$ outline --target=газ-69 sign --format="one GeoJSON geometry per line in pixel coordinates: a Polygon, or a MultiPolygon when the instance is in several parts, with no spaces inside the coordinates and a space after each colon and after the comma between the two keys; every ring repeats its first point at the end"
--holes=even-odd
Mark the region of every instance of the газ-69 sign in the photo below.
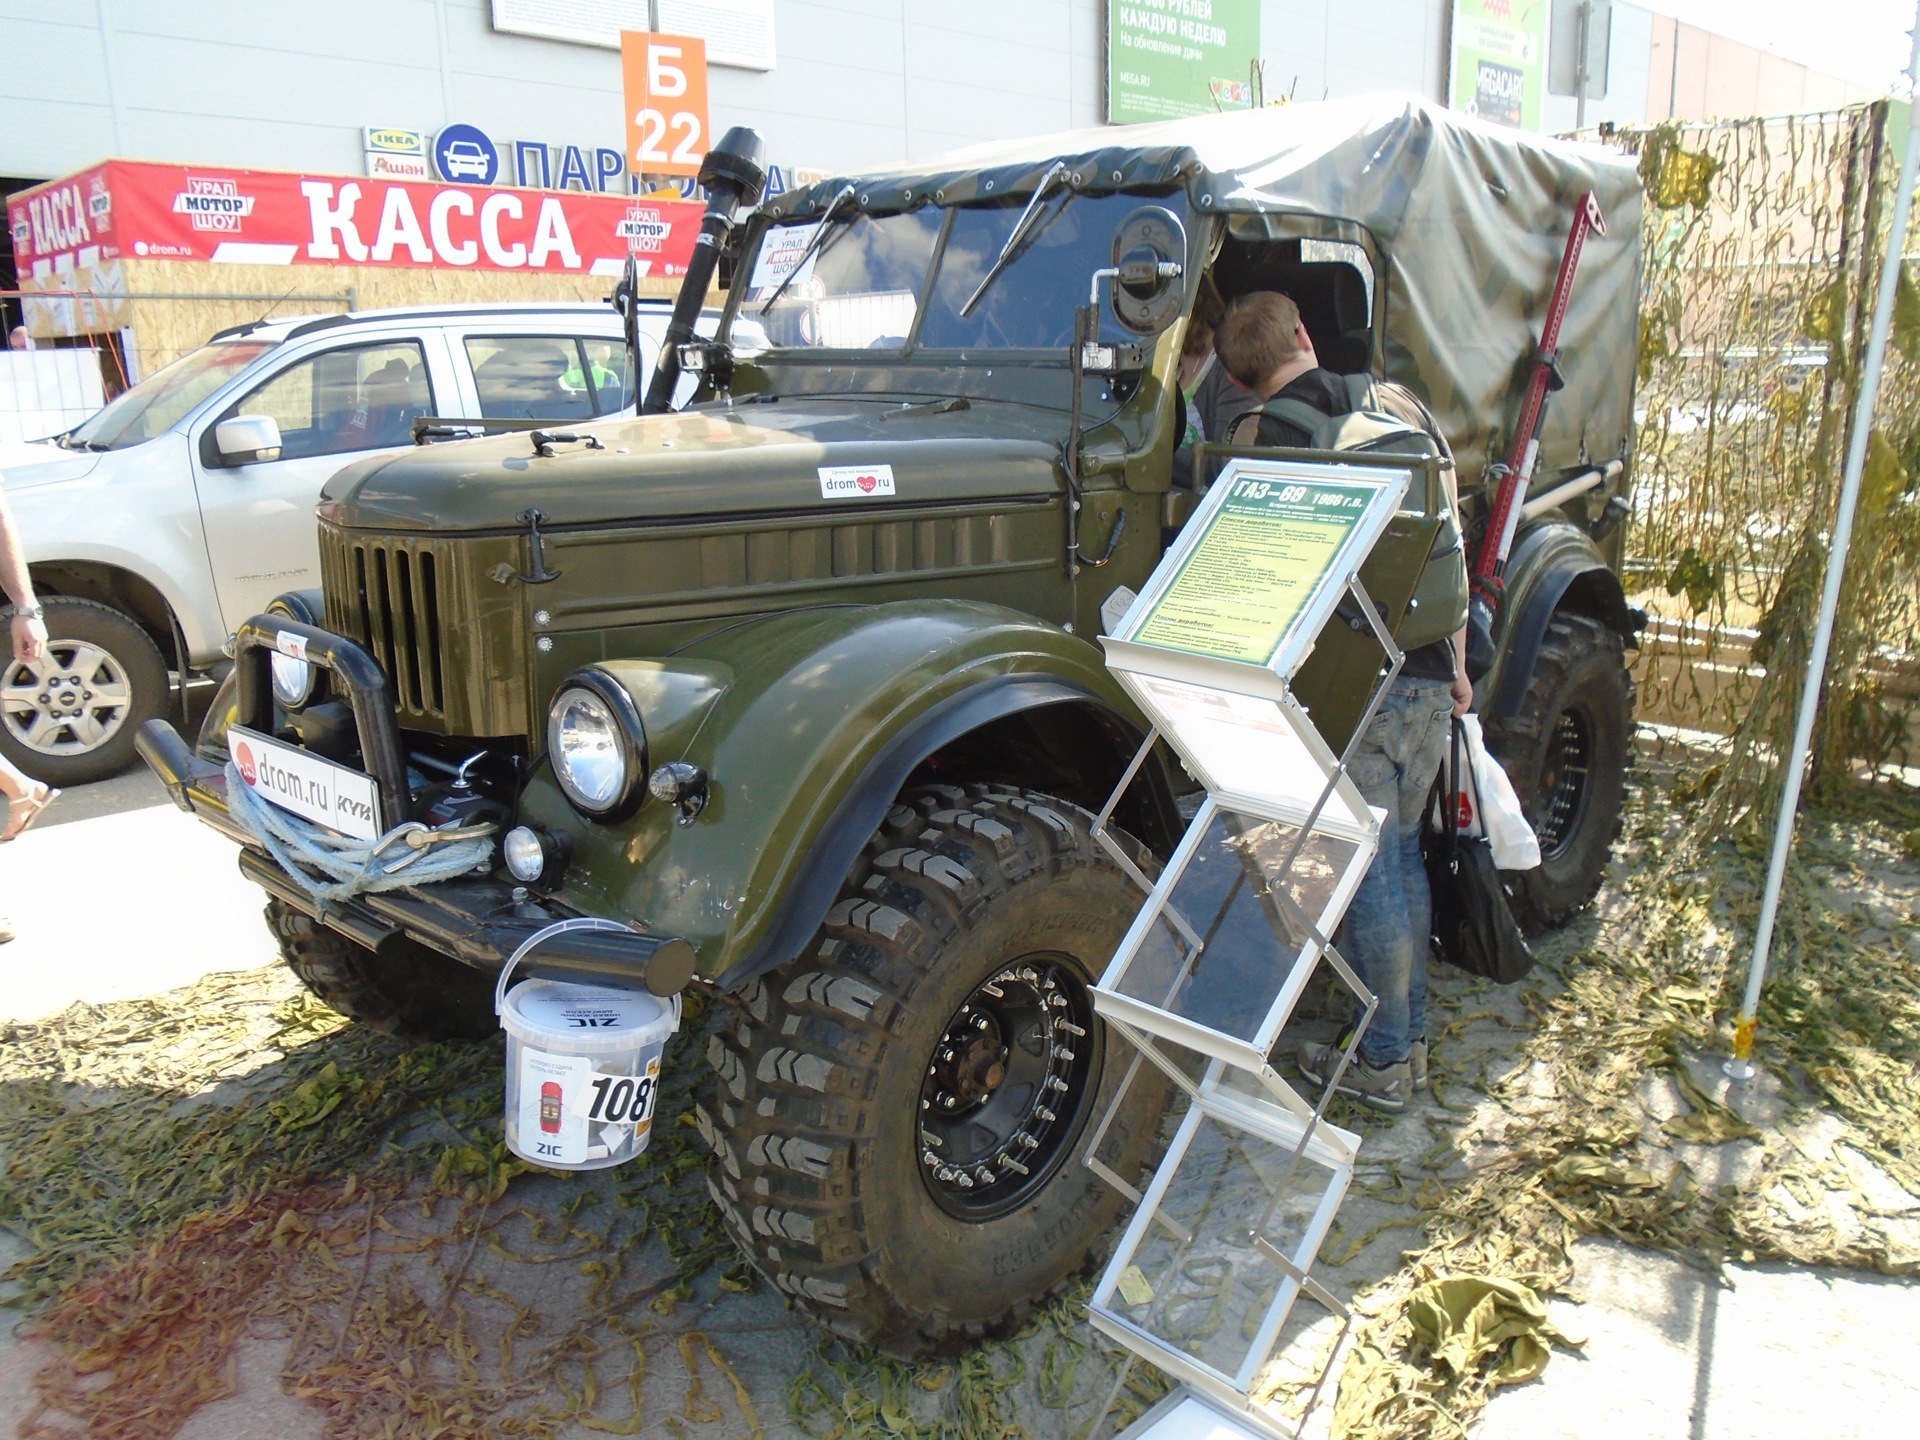
{"type": "Polygon", "coordinates": [[[702,38],[623,30],[621,37],[623,85],[627,116],[627,162],[632,174],[696,176],[709,145],[708,84],[705,43],[702,38]]]}
{"type": "Polygon", "coordinates": [[[677,277],[684,272],[702,211],[698,204],[647,198],[146,164],[115,161],[13,196],[7,206],[21,276],[29,286],[120,259],[191,259],[238,264],[345,264],[616,275],[631,254],[646,277],[677,277]]]}

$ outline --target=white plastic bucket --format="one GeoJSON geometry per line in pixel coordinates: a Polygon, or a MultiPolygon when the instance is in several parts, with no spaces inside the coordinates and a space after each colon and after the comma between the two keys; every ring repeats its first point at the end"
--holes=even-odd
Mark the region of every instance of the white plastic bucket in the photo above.
{"type": "Polygon", "coordinates": [[[508,1147],[521,1158],[544,1167],[569,1171],[608,1168],[638,1156],[648,1147],[659,1087],[662,1048],[681,1018],[678,997],[663,999],[645,991],[549,980],[529,980],[505,992],[512,969],[548,932],[522,946],[502,973],[496,1007],[506,1040],[504,1134],[508,1147]]]}

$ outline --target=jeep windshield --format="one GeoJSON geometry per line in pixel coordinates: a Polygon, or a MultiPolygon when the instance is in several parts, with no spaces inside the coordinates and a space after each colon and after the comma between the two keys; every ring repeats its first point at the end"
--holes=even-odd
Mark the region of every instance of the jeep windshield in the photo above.
{"type": "MultiPolygon", "coordinates": [[[[1093,272],[1112,265],[1112,239],[1122,220],[1146,201],[1134,194],[1081,195],[1065,190],[1042,200],[1019,247],[967,317],[960,313],[1005,247],[1030,197],[1019,196],[1005,202],[881,215],[839,213],[825,221],[830,233],[815,245],[818,222],[804,221],[764,230],[729,335],[740,352],[777,360],[781,352],[864,349],[890,351],[1044,350],[1064,354],[1072,342],[1074,309],[1087,301],[1093,272]]],[[[1155,201],[1185,215],[1185,197],[1175,194],[1155,201]]],[[[1118,332],[1103,303],[1102,332],[1118,332]]]]}
{"type": "Polygon", "coordinates": [[[188,353],[119,395],[105,408],[60,439],[66,448],[102,451],[133,447],[171,428],[229,380],[279,343],[262,341],[230,341],[206,345],[188,353]]]}

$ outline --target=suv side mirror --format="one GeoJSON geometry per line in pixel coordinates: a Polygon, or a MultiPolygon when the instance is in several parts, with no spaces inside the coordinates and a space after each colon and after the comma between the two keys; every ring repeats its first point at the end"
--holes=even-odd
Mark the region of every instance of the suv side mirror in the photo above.
{"type": "Polygon", "coordinates": [[[241,415],[219,422],[214,431],[215,448],[224,461],[237,464],[271,461],[281,458],[282,439],[277,422],[273,417],[261,415],[241,415]]]}
{"type": "Polygon", "coordinates": [[[1115,316],[1124,327],[1137,334],[1154,335],[1166,329],[1180,314],[1184,287],[1176,283],[1182,278],[1188,246],[1184,225],[1172,211],[1160,206],[1145,206],[1131,213],[1116,230],[1112,247],[1114,283],[1110,295],[1115,316]]]}
{"type": "Polygon", "coordinates": [[[639,332],[637,302],[638,267],[631,253],[625,263],[621,277],[608,301],[622,322],[623,335],[629,358],[629,369],[637,378],[639,361],[639,332]]]}

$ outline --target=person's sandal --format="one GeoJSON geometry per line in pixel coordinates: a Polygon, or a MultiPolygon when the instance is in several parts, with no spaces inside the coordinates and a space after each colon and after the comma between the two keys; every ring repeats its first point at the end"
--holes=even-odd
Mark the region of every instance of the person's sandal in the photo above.
{"type": "Polygon", "coordinates": [[[0,843],[10,842],[23,835],[62,792],[56,787],[43,785],[39,797],[9,801],[8,823],[4,833],[0,833],[0,843]]]}

